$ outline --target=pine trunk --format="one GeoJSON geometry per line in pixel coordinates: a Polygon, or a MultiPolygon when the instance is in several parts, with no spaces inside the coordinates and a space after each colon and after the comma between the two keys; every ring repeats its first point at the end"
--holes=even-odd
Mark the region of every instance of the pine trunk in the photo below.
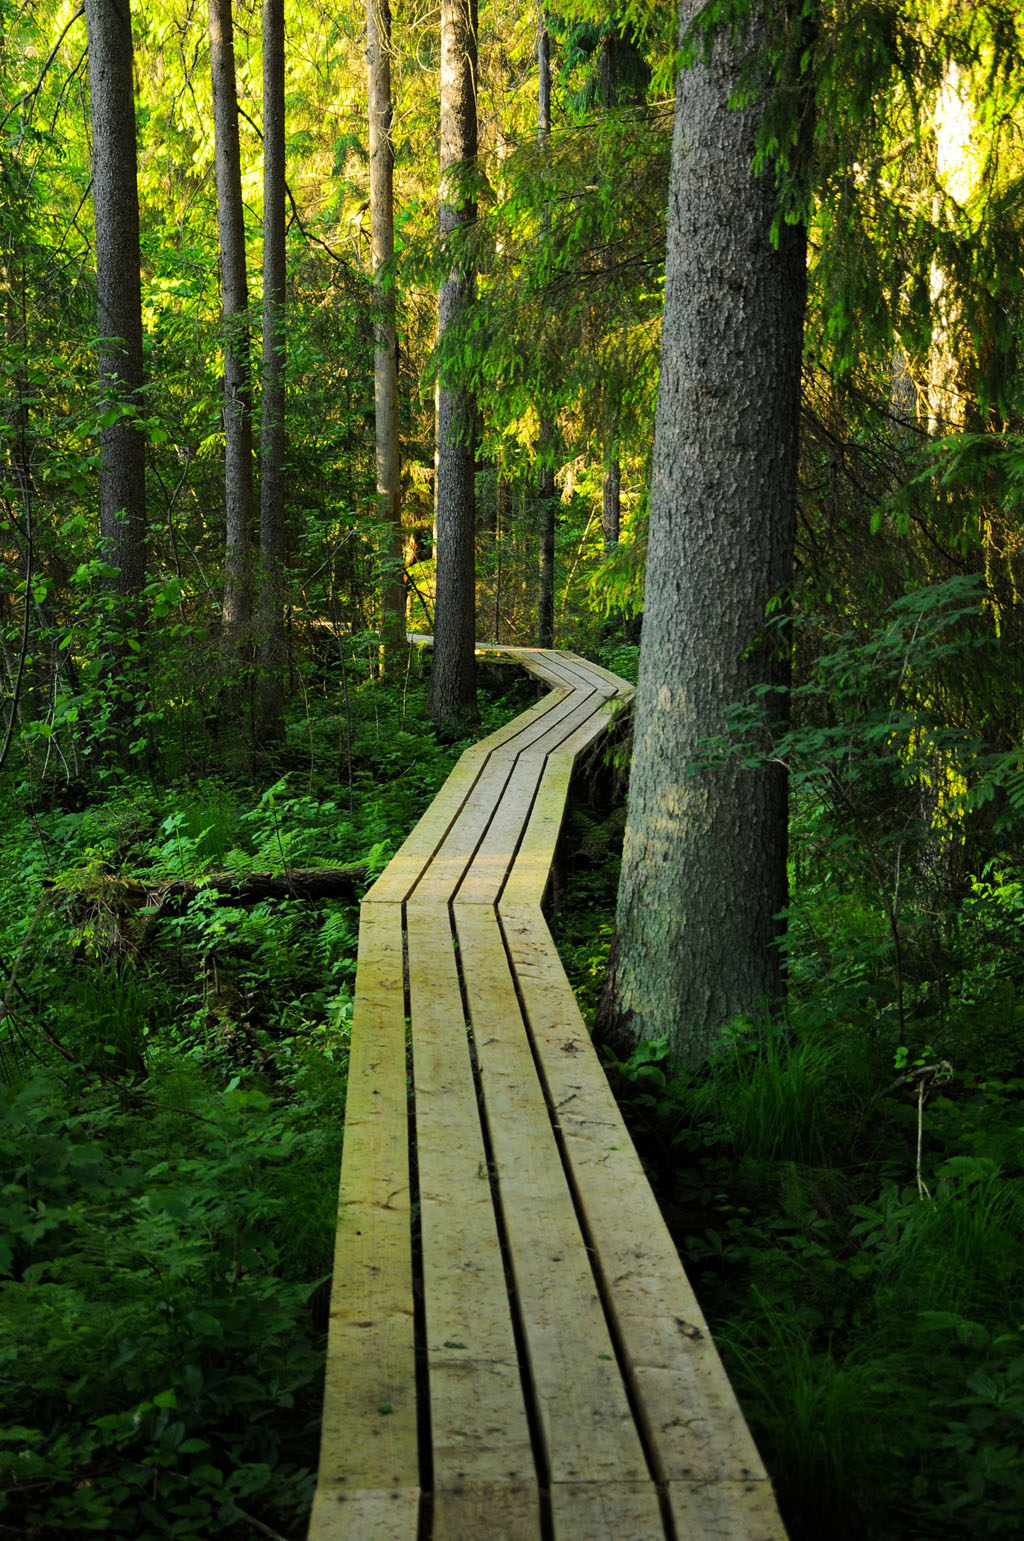
{"type": "MultiPolygon", "coordinates": [[[[431,718],[442,728],[456,730],[476,717],[475,616],[475,579],[474,398],[464,387],[452,387],[442,378],[438,389],[436,504],[436,600],[430,702],[431,718]]],[[[473,174],[477,148],[476,89],[476,0],[441,0],[440,231],[442,239],[476,218],[475,198],[459,183],[460,174],[473,174]]],[[[439,293],[439,333],[460,322],[474,299],[474,276],[457,252],[439,293]]]]}
{"type": "MultiPolygon", "coordinates": [[[[730,110],[729,99],[738,84],[738,58],[719,40],[709,63],[683,70],[678,83],[670,191],[666,294],[653,470],[645,604],[629,808],[614,948],[597,1031],[618,1049],[665,1035],[677,1058],[706,1059],[731,1018],[756,1016],[784,993],[779,916],[787,901],[787,784],[779,766],[708,768],[704,742],[723,733],[727,710],[756,686],[769,686],[780,719],[789,672],[782,647],[764,640],[766,607],[792,577],[805,260],[805,232],[786,225],[777,249],[769,236],[776,204],[772,175],[750,175],[762,103],[730,110]]],[[[751,43],[764,42],[768,10],[753,11],[751,43]]],[[[696,0],[685,0],[683,22],[696,10],[696,0]]]]}
{"type": "Polygon", "coordinates": [[[620,514],[621,472],[619,459],[613,457],[606,461],[602,484],[602,525],[604,549],[608,553],[618,545],[620,533],[620,514]]]}
{"type": "Polygon", "coordinates": [[[374,357],[375,428],[378,516],[385,533],[387,565],[384,587],[382,636],[385,671],[392,671],[403,667],[406,633],[406,603],[404,586],[398,419],[397,336],[394,292],[380,282],[380,270],[394,255],[393,164],[391,77],[391,15],[387,0],[366,0],[371,243],[372,266],[375,280],[374,357]]]}
{"type": "Polygon", "coordinates": [[[285,438],[285,306],[286,284],[285,202],[284,0],[263,0],[264,161],[264,215],[261,467],[260,505],[259,736],[266,743],[284,737],[284,691],[286,660],[284,621],[284,564],[285,524],[283,467],[285,438]]]}
{"type": "MultiPolygon", "coordinates": [[[[93,155],[93,194],[95,210],[100,392],[104,411],[118,407],[141,409],[143,374],[139,217],[131,20],[128,0],[86,0],[93,155]]],[[[131,608],[130,624],[140,625],[145,568],[145,442],[131,415],[120,415],[100,433],[100,527],[104,556],[117,571],[113,586],[131,608]]]]}
{"type": "MultiPolygon", "coordinates": [[[[552,461],[555,426],[543,402],[539,410],[538,463],[538,602],[536,640],[539,647],[554,647],[554,565],[557,506],[554,469],[552,461]]],[[[550,40],[543,7],[539,11],[537,52],[538,70],[538,142],[542,148],[547,148],[551,132],[551,95],[550,40]]],[[[550,229],[550,212],[545,208],[541,225],[546,234],[550,229]]]]}
{"type": "Polygon", "coordinates": [[[223,326],[225,470],[225,565],[222,613],[225,654],[229,660],[240,660],[246,648],[251,620],[251,547],[253,512],[252,401],[245,238],[231,0],[209,0],[209,25],[223,326]]]}

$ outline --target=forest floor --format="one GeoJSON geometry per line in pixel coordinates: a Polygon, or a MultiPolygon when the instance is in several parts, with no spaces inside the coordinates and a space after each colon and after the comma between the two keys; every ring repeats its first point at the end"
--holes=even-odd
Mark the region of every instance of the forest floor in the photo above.
{"type": "MultiPolygon", "coordinates": [[[[0,1535],[302,1536],[313,1488],[358,920],[358,899],[273,898],[245,904],[205,891],[167,913],[119,905],[112,874],[158,886],[207,874],[355,863],[379,872],[429,801],[464,746],[437,744],[427,727],[422,680],[392,691],[367,677],[347,681],[345,714],[314,703],[278,755],[227,771],[223,746],[193,735],[155,765],[41,792],[27,783],[7,789],[0,842],[7,881],[0,892],[2,1157],[0,1535]]],[[[647,1044],[610,1073],[797,1539],[1017,1536],[1024,1503],[1024,1185],[1022,1181],[1020,947],[1024,889],[1008,870],[970,881],[939,988],[925,977],[905,994],[907,1045],[897,1048],[893,960],[869,894],[805,859],[791,914],[792,1007],[786,1023],[736,1024],[714,1064],[700,1075],[671,1068],[661,1044],[647,1044]]],[[[613,924],[622,781],[594,766],[577,788],[551,908],[557,942],[585,1010],[595,1006],[613,924]]],[[[528,688],[492,676],[482,732],[521,709],[528,688]]]]}

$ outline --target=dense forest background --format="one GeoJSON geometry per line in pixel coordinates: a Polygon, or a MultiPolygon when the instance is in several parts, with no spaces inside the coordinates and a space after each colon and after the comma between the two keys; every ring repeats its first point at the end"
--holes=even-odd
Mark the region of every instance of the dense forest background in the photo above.
{"type": "MultiPolygon", "coordinates": [[[[400,844],[462,748],[465,725],[430,726],[429,659],[395,635],[397,577],[404,634],[435,624],[435,396],[461,402],[473,495],[475,630],[482,640],[555,640],[634,678],[639,651],[665,256],[673,81],[685,64],[668,9],[587,1],[563,16],[492,0],[480,6],[475,97],[479,152],[459,173],[462,219],[438,237],[441,41],[435,10],[394,16],[390,38],[395,254],[377,262],[371,242],[365,15],[287,0],[282,93],[284,275],[265,348],[264,14],[241,2],[232,14],[246,304],[225,318],[208,15],[186,0],[147,0],[132,11],[143,380],[99,372],[97,192],[86,28],[101,5],[0,3],[0,851],[0,1150],[4,1159],[0,1239],[0,1535],[299,1536],[312,1494],[360,890],[400,844]],[[225,373],[242,357],[252,392],[252,487],[245,546],[227,523],[225,373]],[[135,567],[113,561],[117,528],[101,524],[101,460],[118,432],[142,448],[135,567]],[[401,484],[396,507],[379,493],[374,346],[394,326],[401,484]],[[438,291],[455,271],[477,275],[438,343],[438,291]],[[283,370],[283,462],[267,456],[276,366],[283,370]],[[550,105],[538,107],[538,24],[550,62],[550,105]],[[281,487],[280,528],[257,509],[271,482],[281,487]]],[[[807,224],[808,262],[795,578],[765,616],[792,661],[790,715],[766,730],[764,696],[738,699],[705,749],[706,763],[785,767],[791,790],[786,1012],[725,1025],[707,1064],[674,1053],[671,1024],[609,1067],[796,1538],[1017,1536],[1024,1499],[1024,1155],[1021,985],[1024,981],[1024,373],[1024,28],[1013,0],[962,6],[952,0],[813,0],[790,9],[741,88],[746,98],[773,83],[757,163],[778,189],[778,222],[807,224]]],[[[580,781],[551,915],[580,1000],[596,1011],[613,930],[628,739],[621,735],[607,763],[580,781]]],[[[483,727],[523,702],[499,671],[480,674],[483,727]]],[[[743,4],[707,8],[719,25],[742,27],[743,4]]]]}

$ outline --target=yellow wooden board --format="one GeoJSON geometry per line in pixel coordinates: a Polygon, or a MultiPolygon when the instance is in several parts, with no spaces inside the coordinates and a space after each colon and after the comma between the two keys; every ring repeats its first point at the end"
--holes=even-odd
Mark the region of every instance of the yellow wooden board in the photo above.
{"type": "Polygon", "coordinates": [[[657,1490],[651,1481],[630,1483],[584,1484],[551,1484],[551,1505],[555,1541],[664,1541],[665,1531],[657,1490]]]}
{"type": "Polygon", "coordinates": [[[369,1491],[353,1491],[343,1487],[328,1486],[318,1488],[315,1496],[308,1535],[310,1541],[416,1541],[420,1500],[419,1490],[369,1491]]]}
{"type": "Polygon", "coordinates": [[[540,905],[549,882],[552,863],[560,832],[574,764],[573,754],[559,751],[549,755],[523,837],[501,895],[503,902],[515,905],[540,905]]]}
{"type": "Polygon", "coordinates": [[[467,867],[458,889],[458,898],[460,903],[482,903],[493,907],[502,888],[524,827],[529,819],[539,781],[545,765],[544,757],[527,752],[519,758],[480,842],[467,867]]]}
{"type": "Polygon", "coordinates": [[[407,1113],[407,1088],[401,916],[397,909],[378,908],[363,917],[360,936],[329,1329],[319,1483],[365,1489],[412,1489],[419,1485],[414,1355],[407,1113]]]}
{"type": "Polygon", "coordinates": [[[542,1438],[552,1482],[639,1481],[647,1476],[647,1468],[608,1332],[604,1314],[524,1028],[495,913],[484,906],[455,904],[456,928],[503,1215],[542,1438]]]}
{"type": "Polygon", "coordinates": [[[536,1482],[524,1483],[509,1482],[486,1484],[463,1484],[451,1489],[435,1489],[432,1541],[541,1541],[540,1501],[536,1482]]]}
{"type": "Polygon", "coordinates": [[[534,1467],[512,1319],[496,1223],[448,909],[445,905],[411,902],[407,908],[408,951],[420,1213],[434,1483],[438,1490],[468,1483],[534,1481],[534,1467]]]}
{"type": "Polygon", "coordinates": [[[589,1230],[660,1479],[698,1482],[764,1480],[765,1473],[705,1323],[594,1050],[539,909],[506,907],[499,905],[503,929],[548,1095],[561,1130],[574,1185],[589,1230]]]}
{"type": "Polygon", "coordinates": [[[787,1541],[769,1481],[717,1482],[697,1484],[671,1483],[667,1489],[678,1541],[787,1541]]]}

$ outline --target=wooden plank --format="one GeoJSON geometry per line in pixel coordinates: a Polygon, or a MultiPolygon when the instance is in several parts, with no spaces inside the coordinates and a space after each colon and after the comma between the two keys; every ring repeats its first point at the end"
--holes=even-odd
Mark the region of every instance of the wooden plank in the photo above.
{"type": "Polygon", "coordinates": [[[602,702],[593,715],[585,720],[557,749],[549,754],[528,823],[501,896],[503,903],[514,905],[540,904],[546,890],[561,828],[575,759],[592,742],[606,730],[609,718],[607,702],[602,702]]]}
{"type": "Polygon", "coordinates": [[[363,897],[363,905],[401,903],[428,863],[457,817],[488,761],[487,753],[474,748],[464,753],[435,798],[383,872],[363,897]]]}
{"type": "Polygon", "coordinates": [[[503,903],[514,905],[540,905],[550,879],[551,867],[562,824],[574,763],[574,755],[559,751],[548,756],[541,781],[523,837],[501,896],[503,903]]]}
{"type": "Polygon", "coordinates": [[[556,654],[559,665],[576,684],[578,688],[595,690],[604,697],[616,694],[616,689],[604,676],[604,672],[572,652],[560,651],[556,654]]]}
{"type": "Polygon", "coordinates": [[[587,1223],[659,1478],[670,1482],[764,1482],[765,1471],[605,1077],[539,909],[506,907],[499,905],[502,926],[547,1092],[559,1124],[576,1192],[587,1223]]]}
{"type": "Polygon", "coordinates": [[[644,1481],[647,1467],[614,1354],[604,1314],[524,1028],[496,917],[486,906],[455,904],[456,925],[493,1156],[539,1424],[552,1482],[644,1481]]]}
{"type": "Polygon", "coordinates": [[[345,1486],[318,1487],[314,1499],[308,1535],[310,1541],[385,1541],[416,1541],[420,1496],[418,1489],[383,1491],[350,1491],[345,1486]]]}
{"type": "Polygon", "coordinates": [[[433,1541],[540,1541],[542,1534],[539,1496],[536,1484],[509,1483],[465,1484],[447,1491],[436,1492],[434,1502],[433,1541]]]}
{"type": "Polygon", "coordinates": [[[528,752],[519,758],[491,820],[457,890],[459,903],[483,903],[493,907],[501,890],[525,825],[528,821],[538,785],[545,767],[545,757],[528,752]]]}
{"type": "Polygon", "coordinates": [[[486,830],[515,766],[515,760],[503,756],[491,759],[446,836],[423,873],[410,898],[410,902],[447,903],[460,883],[486,830]]]}
{"type": "MultiPolygon", "coordinates": [[[[590,673],[600,678],[613,687],[614,694],[621,696],[628,696],[634,694],[636,688],[633,684],[604,667],[588,659],[578,659],[590,673]]],[[[572,653],[571,657],[575,658],[578,656],[572,653]]]]}
{"type": "Polygon", "coordinates": [[[328,1342],[319,1477],[319,1487],[347,1486],[355,1490],[414,1490],[419,1484],[414,1356],[402,927],[399,909],[379,907],[362,916],[354,1009],[328,1342]]]}
{"type": "MultiPolygon", "coordinates": [[[[666,1535],[657,1490],[651,1481],[631,1483],[583,1484],[551,1484],[551,1503],[555,1541],[653,1541],[666,1535]]],[[[699,1531],[690,1536],[681,1536],[679,1541],[698,1541],[699,1531]]]]}
{"type": "Polygon", "coordinates": [[[786,1534],[777,1510],[770,1483],[766,1480],[745,1482],[671,1483],[668,1488],[669,1504],[679,1541],[697,1540],[704,1541],[786,1541],[786,1534]]]}
{"type": "Polygon", "coordinates": [[[407,909],[408,949],[420,1211],[434,1481],[438,1496],[469,1483],[490,1482],[536,1488],[533,1457],[470,1053],[448,909],[445,905],[411,902],[407,909]]]}

